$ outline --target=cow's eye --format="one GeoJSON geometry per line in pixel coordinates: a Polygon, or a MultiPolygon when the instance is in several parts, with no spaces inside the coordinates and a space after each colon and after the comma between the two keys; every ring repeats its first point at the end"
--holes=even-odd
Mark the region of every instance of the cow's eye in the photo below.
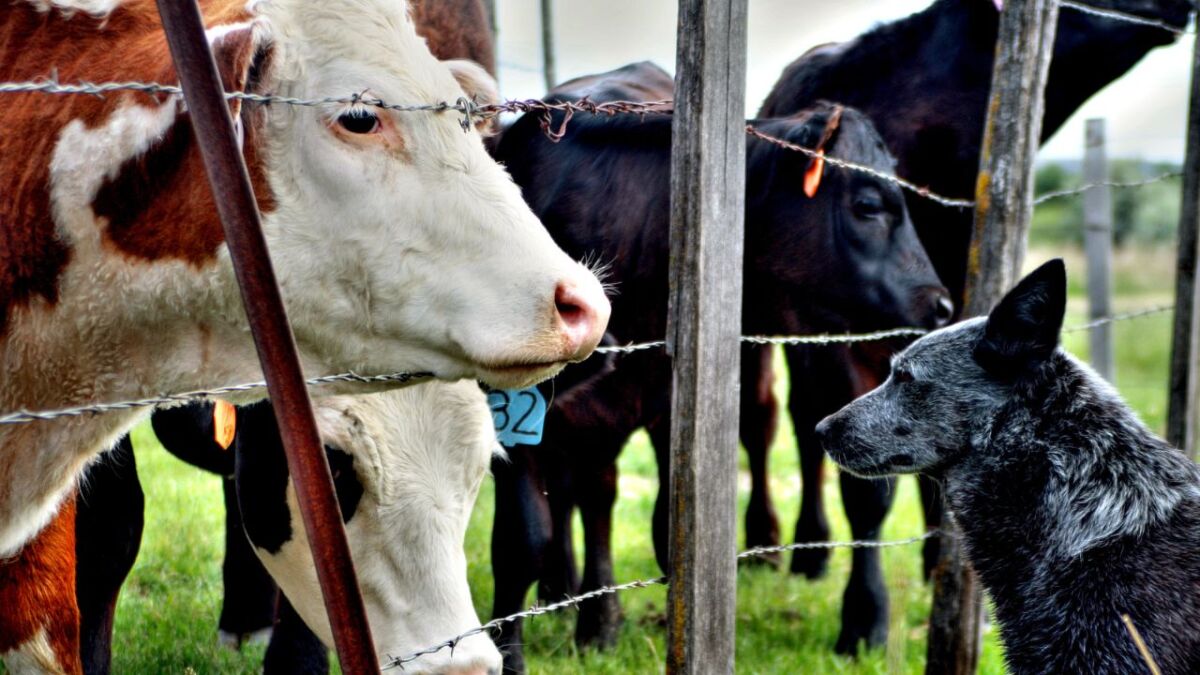
{"type": "Polygon", "coordinates": [[[853,204],[853,209],[856,215],[863,219],[868,218],[875,217],[883,213],[885,209],[882,196],[873,190],[867,190],[855,196],[853,204]]]}
{"type": "Polygon", "coordinates": [[[893,370],[892,379],[895,384],[902,384],[912,382],[914,378],[910,371],[902,369],[893,370]]]}
{"type": "Polygon", "coordinates": [[[379,126],[379,119],[373,112],[361,109],[355,109],[343,113],[337,118],[337,122],[342,128],[351,133],[358,134],[371,134],[378,130],[379,126]]]}

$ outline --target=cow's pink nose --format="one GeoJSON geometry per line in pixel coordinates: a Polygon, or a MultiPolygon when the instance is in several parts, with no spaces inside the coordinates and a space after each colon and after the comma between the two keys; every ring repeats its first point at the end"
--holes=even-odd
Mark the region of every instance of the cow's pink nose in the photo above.
{"type": "Polygon", "coordinates": [[[559,322],[559,328],[565,339],[568,360],[581,360],[591,354],[603,336],[611,309],[609,302],[599,283],[593,279],[589,279],[590,283],[578,284],[572,281],[563,281],[558,284],[555,291],[555,307],[559,322]]]}

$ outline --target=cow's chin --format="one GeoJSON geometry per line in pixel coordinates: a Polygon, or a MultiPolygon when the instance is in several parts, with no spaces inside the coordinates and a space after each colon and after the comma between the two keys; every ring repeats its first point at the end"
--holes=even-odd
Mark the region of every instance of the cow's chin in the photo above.
{"type": "Polygon", "coordinates": [[[477,369],[475,378],[486,385],[496,389],[518,389],[532,386],[548,379],[556,375],[566,366],[566,362],[554,362],[552,363],[523,363],[501,364],[490,366],[481,366],[477,369]]]}

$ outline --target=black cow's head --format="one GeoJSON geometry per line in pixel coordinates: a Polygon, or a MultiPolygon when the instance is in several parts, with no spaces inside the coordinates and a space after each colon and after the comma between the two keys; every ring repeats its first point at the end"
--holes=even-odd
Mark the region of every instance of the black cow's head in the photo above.
{"type": "MultiPolygon", "coordinates": [[[[943,325],[953,317],[953,306],[917,237],[900,188],[877,175],[841,167],[827,160],[821,170],[813,157],[751,137],[747,160],[746,285],[746,328],[757,332],[865,330],[909,326],[931,328],[943,325]],[[783,316],[784,326],[771,318],[783,316]]],[[[870,121],[858,111],[822,102],[790,118],[754,121],[755,127],[766,134],[811,149],[821,147],[829,157],[850,161],[884,175],[893,175],[895,162],[870,121]]]]}

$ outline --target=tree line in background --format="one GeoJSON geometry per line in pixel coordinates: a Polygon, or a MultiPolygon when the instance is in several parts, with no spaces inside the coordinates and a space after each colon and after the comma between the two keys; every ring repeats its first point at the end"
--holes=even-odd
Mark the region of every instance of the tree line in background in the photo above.
{"type": "MultiPolygon", "coordinates": [[[[1115,246],[1147,246],[1174,243],[1179,216],[1182,180],[1177,176],[1165,180],[1138,187],[1126,188],[1117,187],[1112,189],[1115,246]]],[[[1038,206],[1035,211],[1029,241],[1034,245],[1083,245],[1083,200],[1079,195],[1051,200],[1038,206]]],[[[1080,162],[1046,162],[1036,172],[1036,195],[1080,187],[1083,182],[1080,162]]],[[[1109,162],[1111,182],[1132,183],[1182,171],[1179,165],[1165,162],[1150,162],[1134,159],[1114,159],[1109,162]]]]}

